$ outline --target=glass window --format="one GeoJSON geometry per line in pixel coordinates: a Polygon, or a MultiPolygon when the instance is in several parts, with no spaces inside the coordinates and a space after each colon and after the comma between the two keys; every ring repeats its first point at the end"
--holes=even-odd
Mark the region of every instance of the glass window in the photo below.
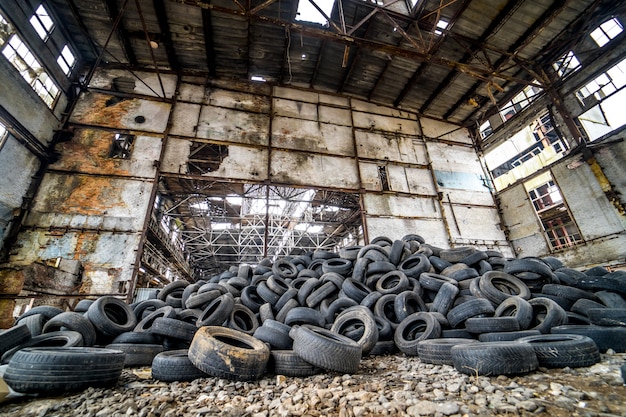
{"type": "Polygon", "coordinates": [[[69,48],[68,45],[65,45],[57,59],[57,63],[64,73],[69,76],[70,75],[76,60],[74,55],[69,48]]]}
{"type": "Polygon", "coordinates": [[[52,19],[42,4],[36,10],[34,15],[30,18],[30,22],[33,27],[36,31],[42,40],[46,41],[54,28],[54,23],[52,19]]]}
{"type": "Polygon", "coordinates": [[[564,77],[578,70],[581,66],[580,62],[573,52],[574,51],[570,51],[565,54],[554,63],[553,62],[553,67],[557,73],[560,77],[564,77]]]}
{"type": "Polygon", "coordinates": [[[3,48],[2,53],[19,72],[22,77],[29,83],[34,90],[51,109],[59,93],[59,89],[51,78],[23,41],[19,37],[17,34],[13,34],[3,48]]]}
{"type": "Polygon", "coordinates": [[[602,24],[597,28],[589,34],[599,47],[602,47],[608,43],[617,36],[623,31],[623,27],[620,21],[616,18],[612,18],[602,24]]]}

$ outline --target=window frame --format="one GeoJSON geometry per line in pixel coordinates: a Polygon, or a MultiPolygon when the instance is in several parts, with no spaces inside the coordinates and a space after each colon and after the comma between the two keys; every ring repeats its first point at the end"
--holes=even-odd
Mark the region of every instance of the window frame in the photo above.
{"type": "Polygon", "coordinates": [[[51,37],[52,33],[56,27],[55,23],[47,9],[44,6],[41,2],[37,8],[36,8],[34,13],[29,19],[30,24],[41,39],[44,43],[48,41],[51,37]],[[43,18],[46,18],[50,21],[47,25],[43,18]],[[41,13],[40,10],[43,10],[44,13],[41,13]],[[41,26],[38,29],[37,25],[41,26]]]}

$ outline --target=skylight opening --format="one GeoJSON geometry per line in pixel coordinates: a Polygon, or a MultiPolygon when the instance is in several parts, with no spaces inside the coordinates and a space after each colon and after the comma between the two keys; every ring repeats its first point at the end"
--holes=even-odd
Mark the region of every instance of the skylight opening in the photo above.
{"type": "Polygon", "coordinates": [[[34,15],[30,19],[31,24],[42,40],[46,41],[52,31],[54,27],[54,23],[51,18],[46,9],[41,4],[36,10],[34,15]]]}
{"type": "Polygon", "coordinates": [[[266,79],[264,77],[260,76],[251,76],[251,81],[264,82],[266,82],[266,79]]]}
{"type": "Polygon", "coordinates": [[[61,53],[57,59],[57,63],[64,73],[68,76],[70,75],[76,61],[75,57],[67,45],[65,45],[61,52],[61,53]]]}
{"type": "MultiPolygon", "coordinates": [[[[327,25],[327,20],[317,9],[311,2],[311,0],[299,0],[298,9],[296,15],[296,20],[301,21],[314,23],[318,23],[322,25],[327,25]]],[[[326,15],[330,17],[334,4],[335,0],[312,0],[326,15]]]]}
{"type": "Polygon", "coordinates": [[[433,32],[437,35],[440,35],[444,32],[442,31],[448,28],[449,22],[445,20],[441,19],[442,20],[439,20],[436,26],[438,29],[433,32]]]}

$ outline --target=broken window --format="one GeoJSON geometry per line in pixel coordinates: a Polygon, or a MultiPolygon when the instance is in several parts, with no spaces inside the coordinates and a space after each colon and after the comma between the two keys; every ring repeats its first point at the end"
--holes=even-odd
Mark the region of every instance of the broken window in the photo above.
{"type": "Polygon", "coordinates": [[[36,10],[34,15],[30,18],[30,22],[33,27],[39,36],[44,42],[48,39],[54,28],[54,23],[52,19],[47,11],[42,4],[36,10]]]}
{"type": "Polygon", "coordinates": [[[378,166],[378,171],[379,177],[381,181],[383,191],[390,191],[390,188],[388,180],[388,175],[386,166],[378,166]]]}
{"type": "Polygon", "coordinates": [[[134,139],[134,135],[124,134],[119,134],[119,133],[114,136],[111,148],[109,157],[119,159],[129,159],[131,154],[132,146],[134,139]]]}
{"type": "MultiPolygon", "coordinates": [[[[530,104],[542,90],[542,89],[533,85],[529,85],[517,94],[512,100],[505,104],[500,111],[503,121],[507,121],[514,115],[519,112],[530,104]]],[[[534,79],[533,84],[535,84],[538,82],[534,79]]]]}
{"type": "Polygon", "coordinates": [[[194,174],[206,174],[218,170],[222,162],[228,155],[228,146],[199,142],[193,142],[190,151],[188,165],[189,173],[194,174]]]}
{"type": "Polygon", "coordinates": [[[545,234],[552,250],[557,250],[573,246],[583,241],[581,235],[569,212],[562,197],[559,189],[548,172],[541,176],[545,182],[538,186],[529,190],[528,192],[545,234]]]}
{"type": "Polygon", "coordinates": [[[321,9],[326,16],[330,17],[335,0],[303,0],[298,3],[298,7],[295,20],[300,21],[316,23],[327,25],[327,20],[317,8],[321,9]],[[313,4],[314,1],[315,7],[313,4]]]}
{"type": "MultiPolygon", "coordinates": [[[[12,34],[2,48],[2,53],[8,60],[19,72],[22,77],[48,106],[52,108],[60,91],[52,79],[26,45],[17,34],[12,34]]],[[[3,30],[7,27],[8,23],[0,18],[0,23],[2,24],[3,30]]]]}
{"type": "Polygon", "coordinates": [[[620,21],[616,18],[613,18],[601,24],[601,25],[589,34],[599,47],[602,47],[608,43],[617,36],[623,31],[623,27],[620,21]]]}
{"type": "Polygon", "coordinates": [[[557,61],[553,63],[553,67],[557,74],[562,78],[576,71],[581,68],[580,62],[575,55],[573,51],[569,51],[558,59],[557,61]]]}
{"type": "Polygon", "coordinates": [[[583,105],[588,106],[604,99],[626,85],[626,58],[588,83],[576,93],[577,96],[583,105]]]}

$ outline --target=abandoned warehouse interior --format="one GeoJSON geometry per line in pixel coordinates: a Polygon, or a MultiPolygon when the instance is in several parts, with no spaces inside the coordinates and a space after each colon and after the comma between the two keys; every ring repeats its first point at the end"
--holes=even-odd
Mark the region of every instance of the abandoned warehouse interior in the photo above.
{"type": "Polygon", "coordinates": [[[7,328],[30,307],[45,304],[71,310],[80,299],[113,296],[132,302],[155,295],[155,290],[177,280],[202,281],[243,264],[258,265],[262,260],[365,245],[381,235],[393,241],[414,233],[436,248],[473,247],[502,253],[505,258],[552,257],[579,271],[600,265],[613,272],[626,266],[626,152],[623,109],[626,99],[626,3],[603,0],[300,0],[263,1],[197,0],[7,0],[0,4],[0,327],[7,328]]]}

